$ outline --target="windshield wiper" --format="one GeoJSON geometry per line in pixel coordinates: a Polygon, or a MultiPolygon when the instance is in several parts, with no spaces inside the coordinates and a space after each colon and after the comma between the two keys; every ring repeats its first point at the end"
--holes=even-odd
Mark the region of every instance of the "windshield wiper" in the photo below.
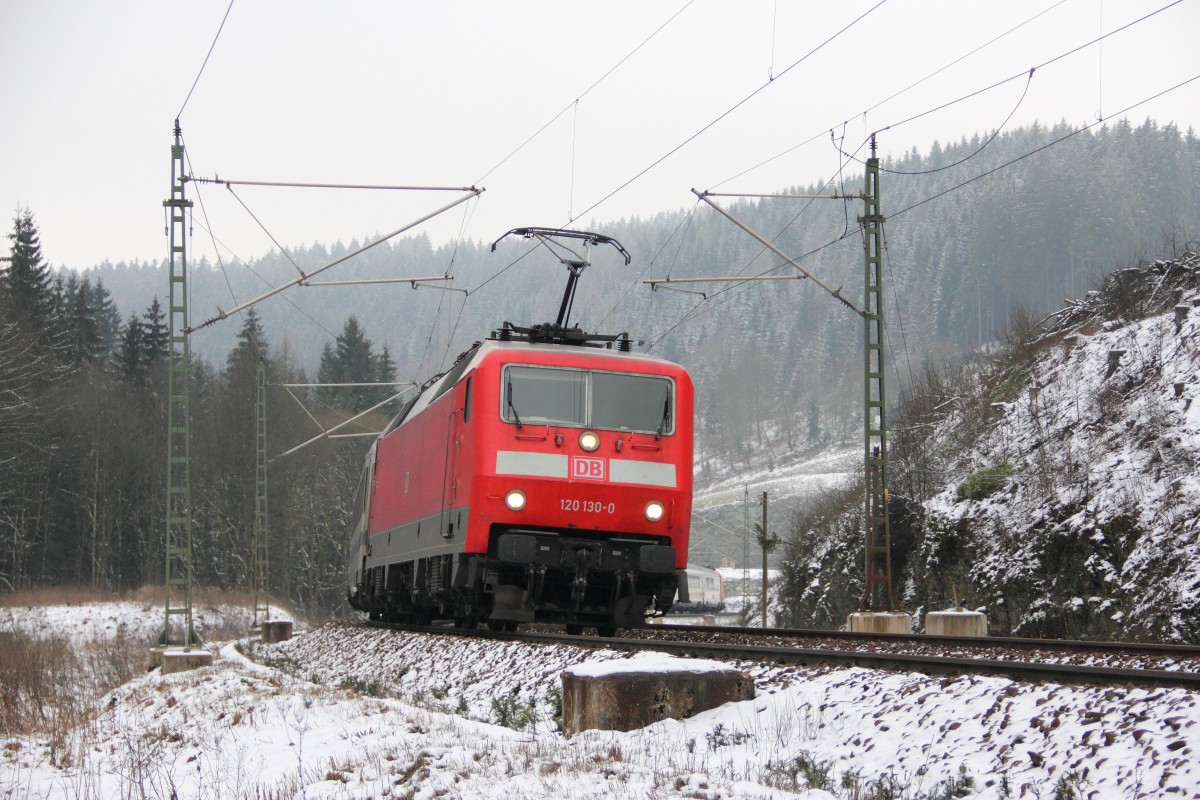
{"type": "Polygon", "coordinates": [[[515,420],[518,429],[522,429],[522,423],[513,403],[513,392],[511,378],[507,382],[507,408],[512,414],[515,420]]]}
{"type": "Polygon", "coordinates": [[[663,415],[659,425],[656,431],[656,440],[661,439],[664,430],[670,420],[671,396],[668,390],[664,403],[663,415]]]}

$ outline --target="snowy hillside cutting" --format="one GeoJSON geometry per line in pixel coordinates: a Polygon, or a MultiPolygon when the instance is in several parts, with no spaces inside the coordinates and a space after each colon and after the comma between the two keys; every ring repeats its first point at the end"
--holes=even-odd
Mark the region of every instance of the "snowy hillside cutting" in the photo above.
{"type": "Polygon", "coordinates": [[[1200,275],[1200,258],[1190,253],[1182,259],[1119,271],[1082,302],[1072,304],[1007,355],[1003,370],[984,377],[974,397],[946,397],[931,439],[937,445],[909,462],[908,469],[941,475],[941,484],[923,504],[926,513],[913,561],[911,593],[925,575],[960,580],[957,588],[1015,632],[1033,635],[1111,636],[1200,641],[1200,275]]]}

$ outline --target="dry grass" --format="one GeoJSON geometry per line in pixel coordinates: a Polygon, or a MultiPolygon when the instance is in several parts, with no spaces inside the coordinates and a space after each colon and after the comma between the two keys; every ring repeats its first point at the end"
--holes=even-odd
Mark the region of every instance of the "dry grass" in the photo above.
{"type": "MultiPolygon", "coordinates": [[[[0,735],[45,734],[54,742],[93,718],[101,696],[144,671],[152,641],[140,641],[120,627],[112,638],[86,641],[46,631],[28,632],[11,628],[0,630],[0,735]]],[[[34,587],[0,595],[0,608],[59,606],[78,606],[93,603],[126,601],[159,608],[164,600],[163,586],[148,586],[123,594],[80,586],[34,587]]],[[[229,606],[253,609],[253,595],[245,591],[232,592],[203,588],[194,591],[194,606],[229,606]]],[[[246,622],[231,615],[228,620],[200,633],[209,642],[246,636],[246,622]]],[[[282,607],[272,600],[272,608],[282,607]]]]}
{"type": "MultiPolygon", "coordinates": [[[[0,608],[11,607],[70,606],[92,603],[127,601],[158,605],[164,602],[164,586],[150,584],[124,593],[86,586],[68,585],[46,586],[24,588],[11,592],[0,592],[0,608]]],[[[253,593],[246,590],[228,590],[212,587],[195,587],[193,591],[193,605],[222,605],[252,608],[254,600],[253,593]]],[[[271,608],[288,608],[276,598],[270,597],[271,608]]]]}
{"type": "MultiPolygon", "coordinates": [[[[223,605],[252,607],[254,600],[253,593],[246,590],[226,590],[218,588],[196,586],[193,590],[193,605],[223,605]]],[[[122,599],[155,604],[163,604],[164,596],[164,590],[162,585],[145,585],[136,590],[130,592],[122,599]]],[[[270,598],[273,607],[279,607],[275,598],[270,598]]]]}
{"type": "Polygon", "coordinates": [[[137,646],[121,633],[107,641],[79,643],[63,637],[34,637],[22,631],[2,631],[0,638],[0,736],[36,735],[45,737],[51,764],[62,767],[70,766],[78,750],[78,739],[98,711],[100,698],[110,690],[130,680],[145,668],[146,647],[137,646]]]}
{"type": "Polygon", "coordinates": [[[77,605],[100,602],[112,602],[125,599],[121,594],[103,589],[84,586],[43,586],[19,589],[13,592],[0,593],[0,607],[34,607],[56,605],[77,605]]]}

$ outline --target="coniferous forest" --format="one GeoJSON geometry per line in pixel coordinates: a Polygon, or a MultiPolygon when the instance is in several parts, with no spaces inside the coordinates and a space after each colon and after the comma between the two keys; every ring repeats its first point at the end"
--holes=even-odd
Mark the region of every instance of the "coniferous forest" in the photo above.
{"type": "MultiPolygon", "coordinates": [[[[469,295],[392,287],[303,288],[193,335],[192,480],[196,579],[203,584],[241,589],[249,580],[254,493],[256,369],[263,360],[268,372],[269,525],[273,590],[310,611],[330,611],[340,601],[343,540],[366,438],[324,440],[283,458],[276,455],[388,397],[381,387],[290,389],[281,384],[424,381],[505,320],[526,324],[554,318],[566,275],[558,263],[523,257],[528,243],[506,240],[493,254],[489,243],[504,231],[481,231],[472,239],[436,247],[421,235],[381,245],[338,268],[339,279],[451,273],[469,295]]],[[[1065,123],[966,137],[884,160],[880,194],[886,220],[890,345],[898,394],[924,361],[972,351],[996,339],[1017,307],[1037,318],[1086,293],[1111,269],[1168,254],[1200,236],[1200,142],[1194,133],[1148,120],[1136,126],[1124,121],[1080,133],[1065,123]]],[[[121,590],[162,581],[166,355],[165,263],[105,263],[77,272],[51,269],[42,254],[34,210],[18,209],[0,270],[0,590],[42,583],[81,583],[121,590]]],[[[738,462],[764,443],[793,449],[860,435],[861,322],[805,280],[708,288],[705,296],[645,288],[641,278],[778,274],[789,268],[702,204],[650,218],[578,225],[617,237],[635,257],[629,267],[600,253],[581,281],[572,321],[589,330],[628,331],[646,350],[687,365],[697,382],[698,465],[738,462]]],[[[858,203],[765,200],[729,203],[730,210],[853,299],[861,294],[862,260],[858,203]]],[[[192,263],[193,320],[294,277],[292,261],[277,252],[246,262],[192,263]]],[[[322,264],[373,237],[362,231],[362,240],[297,246],[288,253],[305,270],[322,264]]],[[[859,191],[862,176],[851,169],[841,176],[802,187],[780,175],[777,190],[808,194],[859,191]]],[[[387,409],[354,430],[376,430],[387,409]]]]}
{"type": "MultiPolygon", "coordinates": [[[[72,274],[55,276],[44,263],[34,214],[22,209],[14,221],[0,288],[0,589],[42,584],[80,584],[121,591],[162,582],[166,439],[167,326],[162,302],[155,296],[143,311],[121,318],[105,285],[72,274]]],[[[294,390],[306,402],[303,408],[282,384],[308,380],[286,348],[274,349],[254,309],[245,313],[233,347],[219,363],[194,358],[190,400],[192,422],[191,471],[195,580],[224,590],[248,587],[254,497],[256,368],[264,361],[268,375],[268,430],[277,432],[276,442],[294,444],[319,432],[308,413],[327,427],[388,397],[387,388],[294,390]]],[[[336,578],[342,556],[346,516],[361,465],[363,438],[319,442],[269,466],[269,520],[272,591],[313,612],[327,612],[336,607],[343,589],[336,578]]],[[[328,383],[393,382],[395,373],[386,346],[378,350],[352,315],[322,354],[317,378],[328,383]]],[[[381,421],[377,415],[348,430],[369,431],[381,421]]]]}

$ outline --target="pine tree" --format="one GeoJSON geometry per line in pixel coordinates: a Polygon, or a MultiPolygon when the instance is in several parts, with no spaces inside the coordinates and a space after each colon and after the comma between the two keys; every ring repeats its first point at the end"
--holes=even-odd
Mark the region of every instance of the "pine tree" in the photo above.
{"type": "MultiPolygon", "coordinates": [[[[318,383],[376,383],[383,368],[394,373],[394,366],[388,353],[386,365],[372,353],[373,346],[361,327],[356,316],[351,315],[347,320],[333,348],[327,344],[323,349],[318,374],[318,383]]],[[[383,398],[373,399],[376,395],[375,387],[327,387],[317,393],[325,402],[357,413],[370,407],[383,398]]]]}
{"type": "Polygon", "coordinates": [[[103,281],[98,279],[92,289],[92,304],[96,318],[98,334],[105,354],[110,354],[115,350],[122,332],[122,319],[109,291],[103,286],[103,281]]]}
{"type": "Polygon", "coordinates": [[[259,361],[267,358],[268,346],[260,320],[255,309],[251,308],[246,313],[242,327],[237,336],[237,344],[227,357],[225,372],[226,382],[233,383],[247,375],[255,375],[259,361]]]}
{"type": "Polygon", "coordinates": [[[8,293],[17,322],[25,329],[39,333],[48,332],[52,319],[53,304],[52,281],[48,267],[43,263],[39,235],[31,212],[27,209],[19,209],[14,220],[13,232],[7,235],[12,243],[9,256],[0,259],[7,266],[0,270],[0,289],[8,293]]]}
{"type": "MultiPolygon", "coordinates": [[[[323,346],[317,374],[317,384],[333,384],[343,382],[340,366],[337,360],[335,353],[331,344],[327,342],[323,346]]],[[[334,404],[338,403],[338,397],[333,387],[325,386],[317,391],[318,396],[326,403],[334,404]]]]}
{"type": "Polygon", "coordinates": [[[51,354],[61,349],[61,336],[57,324],[57,307],[54,283],[48,266],[43,262],[39,235],[31,212],[27,209],[18,209],[12,232],[6,236],[12,242],[8,257],[0,257],[0,293],[6,297],[8,310],[19,329],[32,335],[38,347],[51,354]]]}
{"type": "Polygon", "coordinates": [[[118,372],[128,381],[140,383],[145,379],[146,355],[146,332],[142,323],[136,314],[132,314],[122,330],[118,346],[113,350],[113,363],[118,372]]]}
{"type": "Polygon", "coordinates": [[[144,314],[144,321],[142,325],[144,336],[144,351],[145,365],[148,365],[167,355],[169,344],[169,332],[159,300],[156,295],[144,314]]]}
{"type": "Polygon", "coordinates": [[[65,320],[68,333],[67,346],[65,352],[68,363],[74,366],[95,360],[104,353],[104,345],[101,338],[97,313],[94,303],[94,293],[89,279],[85,277],[81,282],[68,279],[64,305],[66,310],[65,320]]]}
{"type": "MultiPolygon", "coordinates": [[[[389,384],[394,384],[396,377],[395,364],[390,354],[389,347],[385,344],[376,358],[374,382],[389,384]]],[[[374,391],[370,399],[370,406],[382,402],[395,392],[394,386],[381,386],[374,391]]],[[[384,408],[392,408],[390,404],[384,408]]]]}

